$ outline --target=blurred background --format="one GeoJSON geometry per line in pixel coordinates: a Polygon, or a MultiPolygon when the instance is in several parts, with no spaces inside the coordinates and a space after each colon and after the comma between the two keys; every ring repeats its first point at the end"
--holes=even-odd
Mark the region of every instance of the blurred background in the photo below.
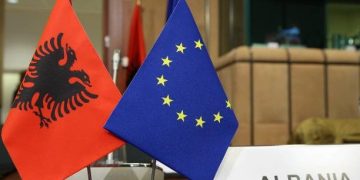
{"type": "MultiPolygon", "coordinates": [[[[360,1],[356,0],[187,0],[207,47],[217,72],[236,113],[240,126],[232,142],[233,146],[293,144],[327,144],[360,143],[360,115],[359,111],[360,93],[360,1]]],[[[1,124],[5,122],[15,90],[19,84],[23,71],[27,68],[55,0],[0,0],[0,94],[1,124]]],[[[136,0],[73,0],[73,5],[85,30],[110,73],[112,73],[112,59],[114,51],[119,50],[122,58],[127,56],[131,16],[136,0]]],[[[141,0],[143,30],[147,52],[149,51],[165,24],[167,0],[141,0]]],[[[128,162],[148,162],[150,158],[131,147],[128,147],[128,162]]],[[[126,62],[117,71],[117,85],[120,91],[124,92],[126,88],[126,62]]],[[[0,167],[7,167],[9,160],[6,155],[2,155],[0,167]]],[[[122,153],[117,153],[118,158],[122,160],[122,153]]]]}

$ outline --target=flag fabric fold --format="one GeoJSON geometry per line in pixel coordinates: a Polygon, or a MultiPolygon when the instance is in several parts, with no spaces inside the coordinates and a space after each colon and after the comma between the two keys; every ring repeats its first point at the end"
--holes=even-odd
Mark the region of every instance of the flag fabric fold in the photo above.
{"type": "Polygon", "coordinates": [[[234,134],[238,125],[234,113],[221,85],[204,44],[188,6],[184,0],[180,0],[174,10],[154,46],[105,125],[106,129],[142,150],[173,169],[191,179],[213,179],[234,134]]]}
{"type": "Polygon", "coordinates": [[[126,82],[128,86],[132,79],[135,75],[137,71],[143,63],[146,56],[146,52],[144,38],[142,25],[141,14],[141,5],[138,1],[135,6],[132,17],[130,28],[129,44],[128,49],[128,53],[127,55],[129,59],[129,65],[127,69],[127,78],[126,82]]]}
{"type": "Polygon", "coordinates": [[[22,178],[26,180],[39,179],[64,179],[110,152],[122,146],[124,142],[103,129],[103,125],[110,115],[121,96],[87,36],[74,11],[69,0],[57,0],[49,18],[24,78],[16,95],[2,132],[2,138],[7,149],[22,178]]]}

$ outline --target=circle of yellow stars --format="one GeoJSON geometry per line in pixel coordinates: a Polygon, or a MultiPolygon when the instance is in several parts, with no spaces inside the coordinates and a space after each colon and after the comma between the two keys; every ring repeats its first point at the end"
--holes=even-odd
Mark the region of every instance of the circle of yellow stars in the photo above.
{"type": "MultiPolygon", "coordinates": [[[[162,105],[170,107],[174,100],[173,100],[169,94],[166,95],[168,96],[162,97],[162,105]]],[[[162,62],[162,66],[169,68],[170,68],[173,61],[169,56],[164,56],[166,57],[161,58],[162,62]]],[[[176,48],[176,52],[181,54],[185,54],[187,48],[181,41],[179,44],[175,44],[176,48]]],[[[168,81],[163,74],[157,77],[156,76],[158,86],[165,86],[168,81]]],[[[195,126],[200,128],[204,127],[206,122],[201,115],[200,117],[196,118],[195,119],[195,126]]],[[[183,111],[185,110],[180,110],[182,111],[176,112],[177,116],[177,120],[183,122],[186,120],[188,115],[183,111]]],[[[224,118],[221,114],[221,112],[216,112],[218,113],[213,114],[214,119],[212,120],[216,123],[221,123],[222,119],[224,118]]],[[[201,41],[200,39],[195,41],[194,42],[195,46],[194,47],[195,49],[202,50],[202,49],[204,45],[201,41]]],[[[227,108],[231,109],[232,108],[230,103],[228,99],[225,102],[226,109],[227,108]]]]}

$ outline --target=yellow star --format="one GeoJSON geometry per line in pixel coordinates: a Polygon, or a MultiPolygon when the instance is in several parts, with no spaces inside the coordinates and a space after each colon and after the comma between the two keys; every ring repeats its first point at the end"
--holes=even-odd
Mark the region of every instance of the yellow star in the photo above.
{"type": "Polygon", "coordinates": [[[203,120],[201,116],[200,118],[196,119],[196,123],[197,121],[196,126],[196,127],[199,126],[202,128],[204,123],[206,122],[204,121],[203,120]]]}
{"type": "Polygon", "coordinates": [[[195,44],[195,48],[199,48],[201,50],[203,45],[200,40],[200,38],[198,41],[194,41],[195,44]]]}
{"type": "Polygon", "coordinates": [[[230,103],[229,100],[226,100],[226,108],[232,109],[230,108],[232,108],[230,103]]]}
{"type": "Polygon", "coordinates": [[[168,94],[166,97],[162,97],[163,101],[163,105],[168,105],[170,108],[170,103],[173,101],[168,94]]]}
{"type": "Polygon", "coordinates": [[[183,110],[179,113],[177,112],[178,117],[177,120],[182,120],[184,122],[186,117],[188,116],[183,112],[183,110]]]}
{"type": "Polygon", "coordinates": [[[220,114],[220,112],[216,113],[218,114],[213,114],[214,116],[214,122],[219,122],[220,123],[222,118],[223,118],[220,114]]]}
{"type": "Polygon", "coordinates": [[[166,66],[170,67],[170,62],[171,64],[172,60],[170,60],[168,56],[166,58],[162,58],[163,63],[162,66],[166,65],[166,66]]]}
{"type": "Polygon", "coordinates": [[[185,45],[184,47],[182,43],[178,44],[180,45],[176,45],[177,49],[176,53],[177,52],[182,52],[180,53],[184,54],[184,50],[186,49],[185,45]]]}
{"type": "Polygon", "coordinates": [[[161,84],[161,85],[165,86],[165,84],[168,80],[163,77],[165,76],[161,75],[161,77],[157,77],[158,83],[157,81],[157,85],[161,84]]]}

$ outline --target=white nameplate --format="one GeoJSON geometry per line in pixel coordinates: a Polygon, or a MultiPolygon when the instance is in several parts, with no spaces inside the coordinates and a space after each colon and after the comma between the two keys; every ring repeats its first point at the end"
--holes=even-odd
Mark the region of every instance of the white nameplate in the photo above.
{"type": "Polygon", "coordinates": [[[228,149],[223,161],[219,168],[215,178],[217,180],[360,180],[360,145],[284,145],[282,146],[232,147],[228,149]]]}

